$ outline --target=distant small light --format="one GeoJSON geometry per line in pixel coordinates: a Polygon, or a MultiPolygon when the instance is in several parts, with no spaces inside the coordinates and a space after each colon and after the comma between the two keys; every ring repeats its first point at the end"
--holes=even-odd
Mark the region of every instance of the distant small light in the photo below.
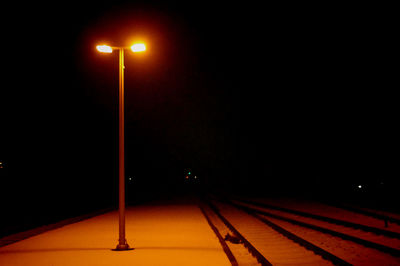
{"type": "Polygon", "coordinates": [[[197,176],[194,176],[195,179],[197,179],[197,176]]]}
{"type": "Polygon", "coordinates": [[[129,178],[130,182],[132,179],[130,176],[129,178]]]}
{"type": "Polygon", "coordinates": [[[190,178],[188,177],[190,176],[185,176],[186,179],[190,178]]]}
{"type": "Polygon", "coordinates": [[[361,190],[362,186],[363,185],[358,185],[358,189],[359,187],[361,190]]]}

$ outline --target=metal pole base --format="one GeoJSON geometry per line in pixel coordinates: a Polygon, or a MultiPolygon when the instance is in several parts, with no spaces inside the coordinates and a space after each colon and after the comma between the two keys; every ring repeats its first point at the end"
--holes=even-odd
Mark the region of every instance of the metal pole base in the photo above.
{"type": "Polygon", "coordinates": [[[111,249],[114,251],[121,251],[134,250],[134,248],[130,248],[128,244],[118,244],[115,249],[111,249]]]}

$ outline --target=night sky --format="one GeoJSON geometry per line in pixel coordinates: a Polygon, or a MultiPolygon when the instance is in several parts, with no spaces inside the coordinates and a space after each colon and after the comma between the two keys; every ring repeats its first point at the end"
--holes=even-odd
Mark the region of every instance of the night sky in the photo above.
{"type": "Polygon", "coordinates": [[[96,45],[105,43],[117,46],[129,46],[132,40],[144,40],[148,48],[147,53],[139,55],[126,52],[125,62],[126,120],[126,175],[134,179],[127,194],[154,195],[163,191],[180,192],[185,169],[189,168],[207,184],[221,190],[256,192],[333,191],[343,188],[351,190],[358,184],[382,184],[394,190],[398,173],[398,107],[394,79],[396,62],[393,58],[394,34],[392,17],[379,8],[372,6],[349,6],[289,4],[260,4],[253,2],[224,3],[206,2],[128,1],[72,2],[59,3],[7,3],[2,9],[11,16],[2,18],[2,59],[3,69],[0,102],[1,114],[0,147],[2,203],[9,209],[30,206],[50,206],[54,209],[82,209],[106,205],[116,200],[118,151],[118,53],[100,54],[95,49],[96,45]]]}

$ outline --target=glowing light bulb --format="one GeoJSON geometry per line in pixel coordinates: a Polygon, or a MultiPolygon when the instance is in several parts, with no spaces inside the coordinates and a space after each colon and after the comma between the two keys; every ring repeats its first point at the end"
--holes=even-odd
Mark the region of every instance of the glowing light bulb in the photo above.
{"type": "Polygon", "coordinates": [[[100,52],[107,53],[112,53],[112,47],[111,47],[107,45],[99,45],[97,47],[96,45],[96,49],[100,52]]]}
{"type": "Polygon", "coordinates": [[[141,43],[136,43],[138,44],[135,44],[131,46],[131,50],[134,52],[142,52],[146,50],[145,44],[141,43]]]}

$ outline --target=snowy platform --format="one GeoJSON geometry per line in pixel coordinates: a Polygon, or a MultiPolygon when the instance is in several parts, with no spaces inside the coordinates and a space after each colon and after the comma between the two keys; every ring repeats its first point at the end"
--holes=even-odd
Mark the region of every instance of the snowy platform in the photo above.
{"type": "Polygon", "coordinates": [[[112,265],[122,266],[129,265],[231,265],[218,240],[198,206],[194,204],[168,204],[163,205],[151,205],[128,208],[126,214],[126,235],[128,244],[135,250],[127,251],[111,251],[118,244],[118,212],[114,211],[79,222],[67,225],[57,229],[51,230],[6,246],[0,247],[0,265],[11,265],[15,266],[38,265],[42,266],[81,265],[89,266],[112,265]]]}

